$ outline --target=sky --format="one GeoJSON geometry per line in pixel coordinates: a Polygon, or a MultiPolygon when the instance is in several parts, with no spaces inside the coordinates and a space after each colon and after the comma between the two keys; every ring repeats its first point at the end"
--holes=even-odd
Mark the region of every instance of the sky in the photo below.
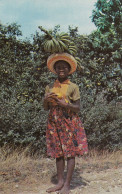
{"type": "Polygon", "coordinates": [[[78,27],[78,30],[79,34],[85,34],[83,35],[89,34],[94,30],[96,29],[95,25],[92,22],[90,17],[92,14],[92,10],[95,8],[94,5],[97,1],[98,0],[0,0],[0,22],[4,25],[10,24],[15,22],[19,25],[21,25],[21,30],[24,38],[25,37],[30,38],[33,33],[34,35],[36,31],[40,32],[40,31],[37,26],[41,26],[47,29],[47,30],[52,29],[57,25],[60,25],[60,29],[64,32],[68,32],[68,27],[70,26],[74,28],[74,27],[78,27]]]}

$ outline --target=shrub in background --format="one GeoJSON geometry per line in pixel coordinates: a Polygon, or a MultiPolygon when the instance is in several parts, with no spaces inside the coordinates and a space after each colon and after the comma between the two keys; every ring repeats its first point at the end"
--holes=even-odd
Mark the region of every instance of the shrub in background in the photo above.
{"type": "MultiPolygon", "coordinates": [[[[18,35],[21,35],[19,28],[15,24],[5,27],[0,25],[0,145],[9,144],[16,146],[20,145],[25,146],[31,144],[32,154],[36,151],[39,153],[45,153],[46,150],[45,141],[46,121],[48,112],[44,111],[42,104],[44,95],[45,86],[54,80],[55,78],[54,74],[49,73],[46,67],[46,60],[50,53],[45,53],[43,49],[43,35],[36,33],[33,38],[33,42],[26,40],[18,40],[18,35]]],[[[79,35],[76,29],[69,28],[69,33],[71,37],[76,43],[78,47],[78,54],[82,61],[82,66],[84,66],[84,70],[80,69],[70,77],[72,81],[79,85],[81,94],[81,111],[79,114],[84,125],[87,134],[89,146],[101,149],[105,148],[111,150],[116,149],[120,149],[121,122],[121,118],[120,116],[121,112],[119,104],[121,99],[121,82],[120,78],[121,74],[120,67],[120,41],[112,43],[112,39],[115,40],[113,31],[110,39],[111,31],[103,37],[102,36],[101,32],[97,31],[88,36],[79,35]],[[106,42],[106,38],[111,41],[103,48],[102,44],[106,42]],[[106,50],[109,43],[110,49],[106,50]]]]}

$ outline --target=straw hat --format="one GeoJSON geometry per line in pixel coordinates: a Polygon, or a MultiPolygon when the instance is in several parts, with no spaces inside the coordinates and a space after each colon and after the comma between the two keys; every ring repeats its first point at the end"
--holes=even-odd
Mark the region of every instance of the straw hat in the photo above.
{"type": "Polygon", "coordinates": [[[48,57],[47,64],[48,69],[52,72],[56,74],[56,72],[54,68],[54,65],[57,61],[62,60],[68,62],[71,67],[71,69],[69,73],[70,74],[71,74],[75,71],[77,67],[77,63],[74,57],[71,55],[67,53],[57,53],[59,54],[55,53],[57,54],[52,54],[52,55],[48,57]]]}

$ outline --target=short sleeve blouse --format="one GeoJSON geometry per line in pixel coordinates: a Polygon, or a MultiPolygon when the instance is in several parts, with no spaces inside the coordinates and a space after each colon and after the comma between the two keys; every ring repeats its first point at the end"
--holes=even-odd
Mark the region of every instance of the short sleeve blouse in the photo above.
{"type": "Polygon", "coordinates": [[[76,84],[73,83],[69,80],[67,80],[61,83],[57,80],[54,83],[54,84],[47,85],[45,90],[45,94],[48,93],[52,92],[57,94],[61,94],[63,98],[67,100],[69,104],[70,103],[72,103],[70,102],[78,100],[80,99],[80,95],[79,88],[76,84]]]}

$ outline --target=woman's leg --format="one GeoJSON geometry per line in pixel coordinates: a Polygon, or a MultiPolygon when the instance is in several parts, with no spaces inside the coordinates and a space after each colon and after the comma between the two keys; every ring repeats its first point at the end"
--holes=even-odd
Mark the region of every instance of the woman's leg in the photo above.
{"type": "Polygon", "coordinates": [[[71,180],[75,165],[75,157],[71,157],[73,158],[68,158],[67,161],[67,173],[66,180],[63,187],[59,193],[62,194],[69,194],[70,188],[70,184],[71,180]]]}
{"type": "Polygon", "coordinates": [[[48,193],[54,192],[59,190],[63,187],[64,183],[64,170],[65,162],[63,157],[59,157],[61,158],[56,158],[56,164],[57,172],[58,184],[56,186],[52,187],[47,190],[48,193]]]}

